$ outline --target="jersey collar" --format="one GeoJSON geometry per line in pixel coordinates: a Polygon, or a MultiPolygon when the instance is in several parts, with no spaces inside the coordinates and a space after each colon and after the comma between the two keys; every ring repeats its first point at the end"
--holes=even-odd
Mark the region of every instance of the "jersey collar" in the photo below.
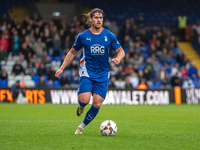
{"type": "Polygon", "coordinates": [[[101,34],[103,32],[104,28],[102,28],[102,30],[98,33],[94,33],[91,29],[90,27],[89,30],[92,34],[97,35],[101,34]]]}

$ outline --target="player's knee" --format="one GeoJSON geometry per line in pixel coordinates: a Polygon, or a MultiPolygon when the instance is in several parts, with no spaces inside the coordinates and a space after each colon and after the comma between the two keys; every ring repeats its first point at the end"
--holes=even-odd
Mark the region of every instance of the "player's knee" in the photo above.
{"type": "Polygon", "coordinates": [[[101,102],[94,102],[93,105],[94,107],[99,108],[101,106],[101,102]]]}
{"type": "Polygon", "coordinates": [[[90,99],[90,96],[85,95],[87,96],[83,95],[80,94],[78,97],[78,100],[84,103],[89,103],[90,99]]]}

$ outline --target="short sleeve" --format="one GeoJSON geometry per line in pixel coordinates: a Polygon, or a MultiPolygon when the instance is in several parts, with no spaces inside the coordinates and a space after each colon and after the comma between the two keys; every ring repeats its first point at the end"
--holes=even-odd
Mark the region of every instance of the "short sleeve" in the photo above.
{"type": "Polygon", "coordinates": [[[82,47],[80,34],[79,33],[74,44],[72,47],[72,50],[78,52],[82,47]]]}
{"type": "Polygon", "coordinates": [[[112,32],[111,34],[111,49],[115,51],[119,51],[118,50],[121,46],[116,37],[112,32]]]}

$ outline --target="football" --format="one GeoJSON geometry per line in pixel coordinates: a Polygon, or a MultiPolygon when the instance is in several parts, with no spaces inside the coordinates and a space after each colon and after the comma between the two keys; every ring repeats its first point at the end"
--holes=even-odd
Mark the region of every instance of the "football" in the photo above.
{"type": "Polygon", "coordinates": [[[100,131],[103,136],[114,136],[117,132],[117,126],[115,122],[111,120],[107,120],[103,122],[102,123],[100,126],[100,131]]]}

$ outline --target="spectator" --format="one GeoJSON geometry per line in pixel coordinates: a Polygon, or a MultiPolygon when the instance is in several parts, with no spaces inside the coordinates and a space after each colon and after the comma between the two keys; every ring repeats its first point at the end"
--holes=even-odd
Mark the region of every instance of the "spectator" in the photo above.
{"type": "Polygon", "coordinates": [[[130,80],[131,79],[127,78],[125,80],[125,88],[128,89],[132,89],[133,87],[131,83],[130,84],[130,80]]]}
{"type": "Polygon", "coordinates": [[[7,58],[7,54],[4,50],[3,52],[3,48],[4,47],[0,46],[0,61],[5,60],[7,58]]]}
{"type": "Polygon", "coordinates": [[[136,73],[134,72],[133,71],[129,77],[130,82],[133,88],[136,88],[137,87],[139,83],[139,79],[136,73]]]}
{"type": "Polygon", "coordinates": [[[20,49],[20,45],[21,41],[20,36],[19,36],[17,31],[15,30],[13,33],[12,39],[11,40],[12,46],[11,47],[13,56],[14,55],[19,55],[20,49]]]}
{"type": "Polygon", "coordinates": [[[1,26],[4,22],[9,23],[9,20],[7,16],[7,13],[3,13],[3,14],[0,20],[0,24],[1,26]]]}
{"type": "Polygon", "coordinates": [[[48,83],[48,87],[51,88],[53,87],[53,80],[49,80],[48,83]]]}
{"type": "Polygon", "coordinates": [[[18,59],[12,69],[12,75],[14,76],[19,75],[23,73],[24,73],[24,69],[23,69],[22,65],[21,65],[19,60],[18,59]]]}
{"type": "Polygon", "coordinates": [[[178,77],[182,77],[182,75],[180,71],[179,64],[177,63],[172,67],[171,68],[171,74],[170,75],[171,77],[175,75],[173,74],[176,74],[177,72],[178,76],[178,77]]]}
{"type": "Polygon", "coordinates": [[[170,79],[168,73],[163,80],[161,82],[161,88],[166,88],[164,89],[170,88],[170,79]]]}
{"type": "Polygon", "coordinates": [[[111,24],[111,26],[110,31],[117,37],[118,37],[119,29],[119,28],[116,23],[116,21],[112,21],[111,24]]]}
{"type": "Polygon", "coordinates": [[[11,91],[13,99],[13,101],[15,104],[18,96],[20,92],[21,93],[23,89],[20,87],[20,82],[18,79],[15,84],[11,87],[11,91]]]}
{"type": "MultiPolygon", "coordinates": [[[[127,35],[131,37],[133,37],[133,27],[131,26],[130,21],[131,20],[127,19],[126,18],[125,23],[122,28],[122,37],[125,37],[127,35]]],[[[124,48],[124,47],[123,46],[123,48],[124,48]]]]}
{"type": "Polygon", "coordinates": [[[28,64],[26,59],[25,61],[25,58],[23,54],[21,52],[19,56],[20,56],[20,61],[19,59],[21,66],[22,64],[23,69],[27,68],[28,64]]]}
{"type": "Polygon", "coordinates": [[[51,67],[51,57],[47,55],[44,63],[46,69],[48,72],[51,67]]]}
{"type": "Polygon", "coordinates": [[[32,29],[30,33],[28,36],[29,41],[33,44],[32,45],[36,42],[35,33],[34,29],[33,31],[32,29]]]}
{"type": "Polygon", "coordinates": [[[46,45],[43,41],[42,43],[42,40],[40,36],[37,40],[38,41],[34,43],[33,47],[33,51],[36,53],[37,57],[43,56],[42,55],[44,48],[45,50],[46,45]]]}
{"type": "Polygon", "coordinates": [[[72,71],[71,74],[71,76],[69,80],[70,86],[73,88],[77,88],[78,86],[78,82],[79,78],[76,72],[77,71],[72,71]]]}
{"type": "Polygon", "coordinates": [[[143,74],[143,78],[145,79],[147,86],[151,86],[153,83],[153,78],[151,73],[149,69],[145,68],[143,74]]]}
{"type": "Polygon", "coordinates": [[[75,15],[74,15],[70,24],[71,27],[75,27],[76,25],[77,20],[78,22],[78,17],[75,15]]]}
{"type": "Polygon", "coordinates": [[[50,70],[47,75],[48,76],[48,80],[56,80],[58,78],[55,77],[55,73],[54,68],[55,67],[51,66],[50,70]]]}
{"type": "Polygon", "coordinates": [[[73,70],[78,70],[79,67],[78,63],[74,58],[71,63],[68,68],[68,69],[73,70]]]}
{"type": "Polygon", "coordinates": [[[150,34],[151,39],[155,34],[157,37],[158,27],[157,26],[153,26],[151,29],[150,34]]]}
{"type": "Polygon", "coordinates": [[[30,21],[30,19],[28,15],[25,15],[24,19],[22,24],[23,28],[26,28],[28,25],[30,21]]]}
{"type": "Polygon", "coordinates": [[[44,65],[44,63],[41,63],[40,67],[37,69],[37,73],[39,76],[46,75],[47,75],[47,71],[44,65]]]}
{"type": "Polygon", "coordinates": [[[163,48],[161,54],[160,58],[161,62],[164,62],[165,58],[166,60],[167,54],[167,49],[165,48],[163,48]]]}
{"type": "Polygon", "coordinates": [[[145,25],[144,18],[141,14],[139,17],[139,19],[137,23],[138,28],[139,32],[140,34],[141,32],[141,30],[145,28],[145,25]]]}
{"type": "Polygon", "coordinates": [[[12,23],[12,27],[15,27],[16,29],[17,24],[20,24],[20,22],[17,15],[16,14],[11,22],[12,23]]]}
{"type": "Polygon", "coordinates": [[[172,49],[177,47],[176,37],[173,35],[171,35],[170,40],[170,42],[172,49]]]}
{"type": "Polygon", "coordinates": [[[182,65],[184,65],[184,53],[182,49],[178,48],[178,52],[176,56],[176,58],[177,62],[181,64],[182,65]]]}
{"type": "Polygon", "coordinates": [[[157,54],[161,54],[162,48],[161,41],[158,39],[157,38],[155,45],[156,52],[157,54]]]}
{"type": "Polygon", "coordinates": [[[0,80],[7,80],[8,79],[8,75],[5,68],[2,68],[0,76],[0,80]]]}
{"type": "Polygon", "coordinates": [[[114,82],[116,88],[119,89],[124,89],[125,87],[125,83],[126,85],[125,81],[122,80],[122,78],[120,78],[114,82]]]}
{"type": "Polygon", "coordinates": [[[53,40],[48,32],[45,32],[43,40],[46,44],[47,51],[50,51],[48,50],[52,47],[53,43],[53,40]]]}
{"type": "Polygon", "coordinates": [[[184,75],[182,80],[181,83],[181,87],[184,89],[190,88],[194,88],[195,86],[192,80],[193,79],[187,78],[188,77],[184,75]]]}
{"type": "Polygon", "coordinates": [[[150,61],[152,65],[158,60],[155,53],[152,53],[149,57],[150,61]]]}
{"type": "Polygon", "coordinates": [[[154,34],[153,33],[152,38],[149,43],[149,45],[153,45],[151,44],[155,45],[157,40],[157,36],[158,35],[154,34]]]}
{"type": "Polygon", "coordinates": [[[152,59],[148,58],[146,59],[146,63],[144,68],[148,70],[149,70],[150,74],[153,70],[153,66],[151,62],[151,60],[152,59]]]}
{"type": "Polygon", "coordinates": [[[139,55],[136,53],[135,52],[133,60],[134,64],[139,65],[144,61],[144,57],[143,59],[142,55],[139,55]]]}
{"type": "Polygon", "coordinates": [[[37,73],[37,69],[35,68],[31,62],[29,62],[28,66],[25,70],[25,74],[27,75],[31,75],[32,76],[36,74],[37,73]]]}
{"type": "Polygon", "coordinates": [[[67,77],[67,74],[64,72],[62,75],[62,76],[60,80],[61,86],[67,88],[69,87],[69,81],[67,77]]]}
{"type": "Polygon", "coordinates": [[[168,76],[167,72],[166,72],[164,67],[162,66],[161,65],[160,71],[158,73],[158,81],[163,82],[161,81],[166,80],[167,76],[168,76]]]}
{"type": "Polygon", "coordinates": [[[181,70],[180,70],[182,78],[184,76],[188,76],[188,72],[185,67],[184,65],[182,67],[181,65],[181,70]]]}
{"type": "Polygon", "coordinates": [[[153,44],[151,44],[150,47],[149,52],[149,56],[153,55],[151,54],[156,54],[157,56],[157,50],[155,45],[153,44]]]}
{"type": "Polygon", "coordinates": [[[171,85],[172,87],[179,86],[180,86],[180,81],[178,75],[178,73],[176,73],[173,77],[172,75],[171,81],[171,85]]]}
{"type": "Polygon", "coordinates": [[[140,38],[141,40],[144,44],[145,45],[149,44],[148,43],[148,37],[146,29],[142,29],[141,31],[140,38]]]}
{"type": "Polygon", "coordinates": [[[180,41],[185,41],[185,37],[187,22],[187,18],[183,12],[182,11],[181,15],[178,16],[178,28],[179,32],[178,30],[179,34],[179,37],[180,41]]]}
{"type": "Polygon", "coordinates": [[[129,65],[125,67],[124,71],[126,76],[130,75],[133,71],[133,66],[134,65],[130,64],[129,65]]]}
{"type": "Polygon", "coordinates": [[[110,79],[110,81],[108,87],[111,88],[116,88],[115,83],[116,79],[115,76],[111,76],[110,79]]]}
{"type": "Polygon", "coordinates": [[[60,56],[61,40],[61,39],[58,33],[56,33],[53,39],[53,46],[54,50],[53,54],[54,58],[56,56],[60,56]]]}
{"type": "Polygon", "coordinates": [[[42,58],[42,63],[45,63],[46,62],[46,58],[48,55],[47,56],[47,51],[45,49],[42,53],[41,60],[42,58]]]}
{"type": "Polygon", "coordinates": [[[21,55],[22,53],[27,61],[28,62],[29,62],[31,57],[32,57],[32,52],[30,48],[28,47],[27,43],[24,42],[21,47],[21,51],[20,49],[21,55]]]}
{"type": "Polygon", "coordinates": [[[40,76],[40,79],[37,84],[37,87],[47,87],[47,86],[44,76],[42,76],[44,75],[40,76]]]}
{"type": "Polygon", "coordinates": [[[194,78],[198,76],[198,70],[195,65],[195,62],[192,62],[190,67],[188,71],[190,77],[194,78]]]}
{"type": "Polygon", "coordinates": [[[111,20],[110,22],[109,18],[105,18],[103,24],[103,25],[105,28],[110,30],[111,28],[111,20]]]}
{"type": "Polygon", "coordinates": [[[61,49],[63,50],[65,48],[65,44],[66,36],[67,33],[64,29],[60,29],[59,34],[59,35],[61,39],[61,49]]]}
{"type": "Polygon", "coordinates": [[[123,43],[123,47],[124,49],[128,49],[133,46],[134,42],[133,44],[132,38],[128,35],[125,35],[123,43]]]}
{"type": "Polygon", "coordinates": [[[139,42],[136,42],[134,45],[134,50],[136,54],[137,52],[138,56],[141,52],[141,47],[139,42]]]}
{"type": "Polygon", "coordinates": [[[23,28],[22,27],[20,35],[23,40],[27,34],[26,31],[26,30],[27,29],[23,28]]]}
{"type": "Polygon", "coordinates": [[[161,65],[158,60],[155,60],[155,61],[153,65],[153,70],[157,73],[158,73],[161,67],[161,65]]]}
{"type": "Polygon", "coordinates": [[[7,32],[6,34],[7,30],[6,28],[5,30],[1,36],[0,41],[0,48],[1,46],[6,53],[8,51],[9,43],[10,36],[7,32]]]}
{"type": "Polygon", "coordinates": [[[139,70],[138,73],[139,82],[140,84],[143,79],[144,81],[145,80],[145,84],[146,82],[146,81],[144,78],[144,75],[143,70],[139,70]]]}
{"type": "Polygon", "coordinates": [[[58,15],[55,15],[52,20],[54,24],[57,28],[60,26],[60,20],[58,15]]]}
{"type": "Polygon", "coordinates": [[[129,57],[131,58],[132,57],[133,59],[135,52],[134,47],[130,47],[129,50],[129,57]]]}
{"type": "Polygon", "coordinates": [[[118,80],[120,78],[125,78],[125,73],[122,66],[120,65],[119,64],[117,74],[115,74],[116,79],[118,80]]]}
{"type": "Polygon", "coordinates": [[[165,40],[165,43],[163,44],[163,48],[166,48],[168,52],[169,51],[172,50],[172,45],[171,47],[170,41],[167,37],[165,40]]]}

